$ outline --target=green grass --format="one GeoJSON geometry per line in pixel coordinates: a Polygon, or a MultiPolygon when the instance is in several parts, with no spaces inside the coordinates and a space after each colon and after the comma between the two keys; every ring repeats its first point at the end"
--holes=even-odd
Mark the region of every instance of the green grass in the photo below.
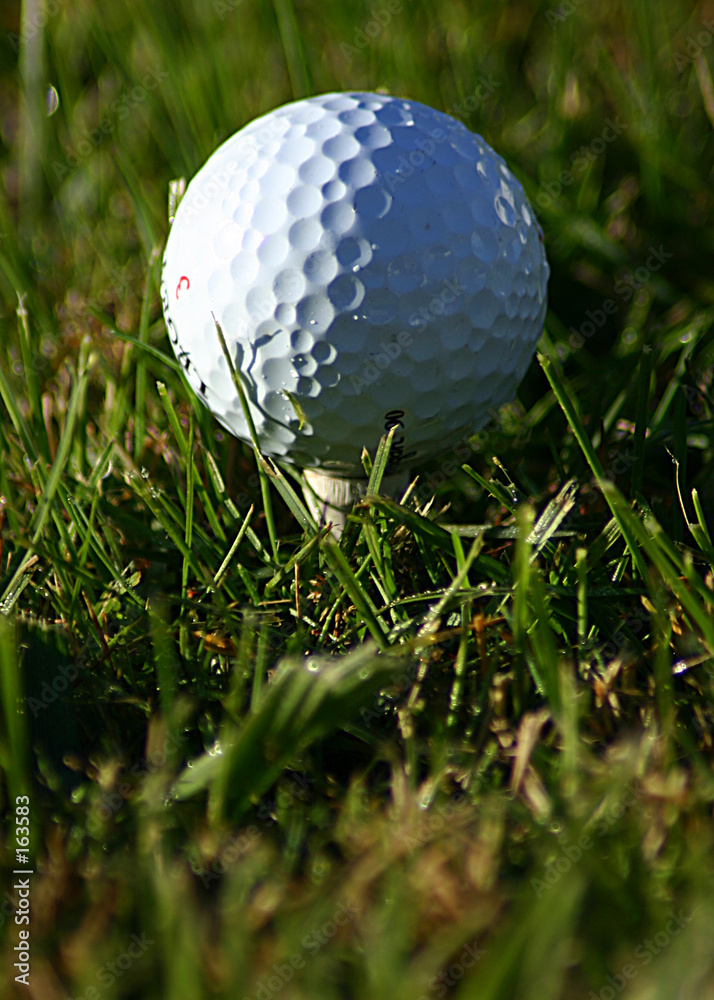
{"type": "Polygon", "coordinates": [[[13,980],[18,928],[12,920],[16,796],[31,798],[31,996],[43,998],[318,998],[322,1000],[714,998],[714,769],[714,281],[713,277],[714,53],[705,5],[684,3],[498,4],[410,0],[392,4],[298,2],[87,2],[25,6],[22,47],[19,4],[0,10],[0,719],[3,897],[0,937],[2,996],[28,996],[13,980]],[[157,294],[169,180],[194,173],[218,143],[251,119],[298,95],[378,87],[461,116],[508,160],[537,209],[552,270],[546,331],[517,397],[482,430],[424,469],[402,502],[379,495],[386,453],[373,454],[370,487],[338,544],[311,523],[292,469],[260,463],[257,449],[231,439],[192,395],[170,351],[157,294]]]}

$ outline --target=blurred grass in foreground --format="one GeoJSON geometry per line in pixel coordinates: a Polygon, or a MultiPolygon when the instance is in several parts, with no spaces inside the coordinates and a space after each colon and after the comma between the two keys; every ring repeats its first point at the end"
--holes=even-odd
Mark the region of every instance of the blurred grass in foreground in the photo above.
{"type": "MultiPolygon", "coordinates": [[[[0,10],[0,393],[5,413],[0,429],[0,748],[7,885],[14,865],[14,796],[31,794],[33,998],[404,998],[704,998],[713,996],[714,489],[712,380],[714,373],[712,7],[682,3],[517,4],[394,2],[389,5],[239,2],[50,2],[0,10]],[[378,496],[380,457],[370,499],[358,509],[339,547],[295,520],[289,468],[271,498],[276,524],[272,540],[251,449],[231,440],[193,398],[169,352],[157,293],[168,181],[195,172],[218,143],[259,114],[304,93],[381,87],[462,117],[506,158],[525,186],[544,228],[552,272],[547,332],[518,396],[483,430],[423,471],[404,506],[378,496]]],[[[12,896],[1,906],[2,996],[26,995],[13,982],[12,896]]]]}

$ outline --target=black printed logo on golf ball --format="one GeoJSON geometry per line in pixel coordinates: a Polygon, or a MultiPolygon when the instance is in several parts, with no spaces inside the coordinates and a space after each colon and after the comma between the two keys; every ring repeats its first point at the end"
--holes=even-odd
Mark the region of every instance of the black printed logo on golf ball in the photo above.
{"type": "MultiPolygon", "coordinates": [[[[415,457],[416,451],[406,453],[404,450],[406,438],[405,435],[395,436],[393,439],[386,471],[388,474],[394,471],[401,462],[405,459],[415,457]]],[[[403,418],[406,415],[402,409],[389,410],[385,415],[385,419],[384,428],[387,433],[394,427],[405,429],[403,418]]]]}

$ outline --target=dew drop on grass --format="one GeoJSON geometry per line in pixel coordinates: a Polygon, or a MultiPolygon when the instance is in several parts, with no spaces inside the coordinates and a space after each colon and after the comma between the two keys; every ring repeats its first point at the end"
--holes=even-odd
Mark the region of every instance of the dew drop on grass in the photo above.
{"type": "Polygon", "coordinates": [[[46,113],[48,117],[52,115],[59,109],[59,96],[55,87],[50,84],[46,94],[46,113]]]}
{"type": "Polygon", "coordinates": [[[623,330],[622,337],[622,343],[629,346],[634,343],[637,339],[638,335],[636,330],[632,327],[628,327],[623,330]]]}
{"type": "Polygon", "coordinates": [[[312,869],[312,877],[315,882],[321,881],[325,875],[329,873],[330,867],[328,863],[322,858],[318,858],[313,862],[312,869]]]}

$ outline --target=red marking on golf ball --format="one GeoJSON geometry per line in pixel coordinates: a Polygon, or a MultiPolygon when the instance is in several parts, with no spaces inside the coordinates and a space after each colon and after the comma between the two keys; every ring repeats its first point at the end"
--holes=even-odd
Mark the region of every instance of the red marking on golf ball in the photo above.
{"type": "Polygon", "coordinates": [[[187,291],[190,287],[190,279],[186,276],[182,276],[179,280],[176,289],[176,297],[178,300],[180,290],[185,282],[185,288],[187,291]]]}

